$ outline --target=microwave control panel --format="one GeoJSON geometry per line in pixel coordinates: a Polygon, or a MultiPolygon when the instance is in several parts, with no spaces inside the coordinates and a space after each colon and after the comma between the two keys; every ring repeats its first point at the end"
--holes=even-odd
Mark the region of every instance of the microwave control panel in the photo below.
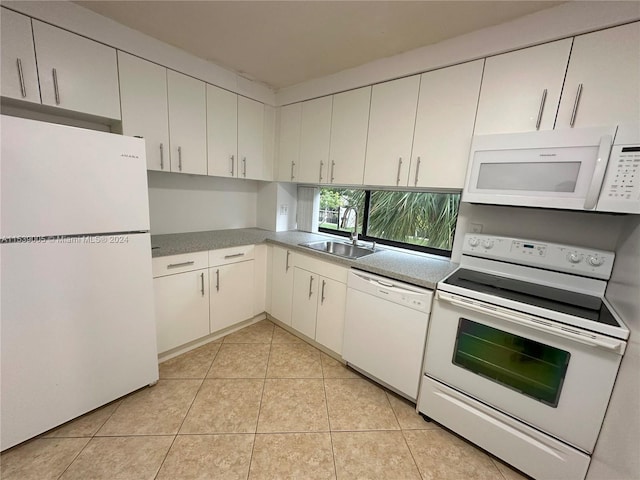
{"type": "Polygon", "coordinates": [[[600,211],[612,211],[624,213],[640,213],[640,145],[613,146],[597,208],[600,211]]]}

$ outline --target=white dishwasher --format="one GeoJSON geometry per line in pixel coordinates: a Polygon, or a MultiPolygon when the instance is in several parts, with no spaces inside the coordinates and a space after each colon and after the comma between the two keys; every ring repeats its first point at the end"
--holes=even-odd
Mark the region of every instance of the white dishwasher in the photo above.
{"type": "Polygon", "coordinates": [[[417,397],[433,291],[373,274],[351,269],[348,279],[348,285],[344,334],[343,358],[350,366],[408,398],[415,401],[417,397]]]}

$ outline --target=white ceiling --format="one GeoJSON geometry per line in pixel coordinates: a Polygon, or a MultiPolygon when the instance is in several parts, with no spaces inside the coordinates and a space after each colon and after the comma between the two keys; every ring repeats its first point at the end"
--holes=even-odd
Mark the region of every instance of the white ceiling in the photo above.
{"type": "Polygon", "coordinates": [[[275,90],[333,73],[500,23],[563,3],[559,1],[449,1],[75,1],[80,5],[134,29],[269,86],[275,90]]]}

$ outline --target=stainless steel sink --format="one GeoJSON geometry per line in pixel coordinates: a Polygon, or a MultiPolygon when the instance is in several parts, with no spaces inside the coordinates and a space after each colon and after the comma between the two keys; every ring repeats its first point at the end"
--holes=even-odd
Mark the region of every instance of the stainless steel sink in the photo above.
{"type": "Polygon", "coordinates": [[[370,248],[359,246],[355,246],[351,243],[336,241],[322,241],[320,242],[316,242],[300,244],[302,246],[323,252],[343,257],[355,259],[374,253],[374,250],[370,248]]]}

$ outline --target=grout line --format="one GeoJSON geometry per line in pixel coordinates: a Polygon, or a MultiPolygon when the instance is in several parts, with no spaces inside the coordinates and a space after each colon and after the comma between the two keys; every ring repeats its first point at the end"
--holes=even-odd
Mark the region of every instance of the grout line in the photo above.
{"type": "Polygon", "coordinates": [[[336,464],[335,451],[333,441],[333,433],[331,425],[331,421],[329,413],[327,392],[326,389],[326,380],[324,377],[324,368],[322,359],[322,355],[320,355],[321,370],[323,376],[322,380],[325,399],[325,405],[327,413],[327,418],[329,430],[330,443],[331,443],[332,458],[334,470],[334,474],[336,479],[338,478],[337,473],[337,468],[336,464]]]}
{"type": "Polygon", "coordinates": [[[416,468],[420,477],[424,479],[425,478],[422,474],[416,460],[413,452],[408,444],[408,443],[403,430],[400,430],[403,440],[408,450],[416,468]]]}

